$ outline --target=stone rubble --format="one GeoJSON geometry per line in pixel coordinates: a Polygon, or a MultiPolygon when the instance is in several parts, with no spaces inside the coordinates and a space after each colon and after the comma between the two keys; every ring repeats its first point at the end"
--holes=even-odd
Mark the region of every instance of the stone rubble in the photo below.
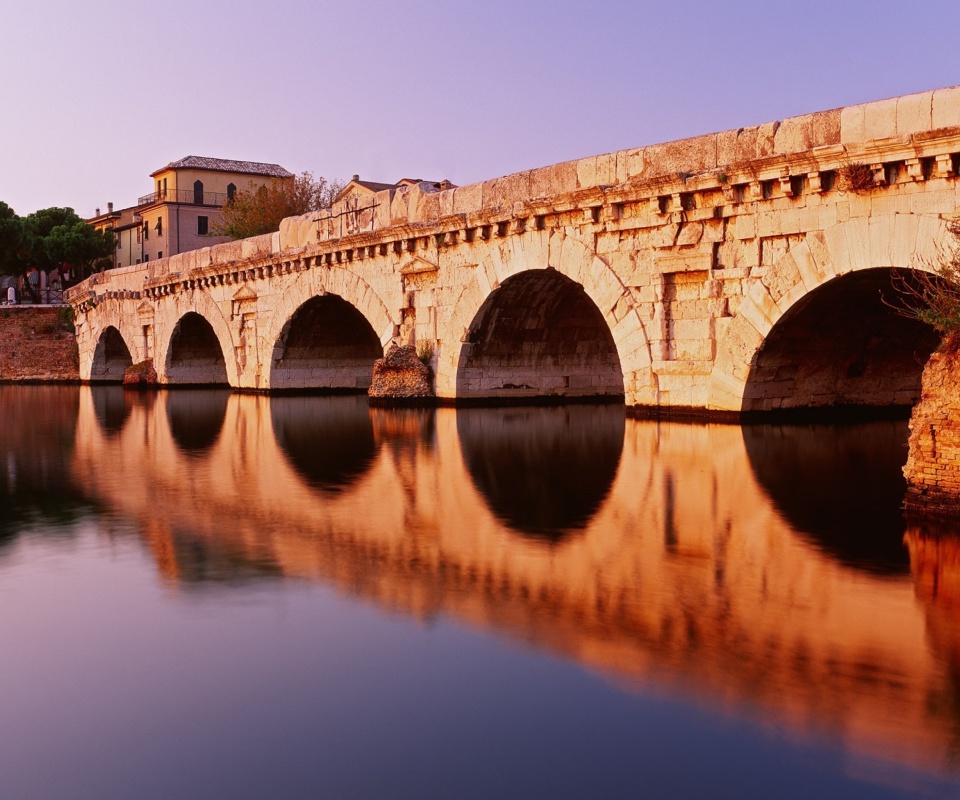
{"type": "Polygon", "coordinates": [[[375,362],[373,368],[373,380],[368,392],[370,398],[401,400],[432,398],[434,394],[431,384],[430,370],[418,357],[414,346],[392,346],[384,357],[375,362]]]}
{"type": "Polygon", "coordinates": [[[123,381],[123,385],[127,387],[139,387],[156,386],[158,383],[158,376],[152,360],[150,359],[132,365],[125,370],[123,381]]]}

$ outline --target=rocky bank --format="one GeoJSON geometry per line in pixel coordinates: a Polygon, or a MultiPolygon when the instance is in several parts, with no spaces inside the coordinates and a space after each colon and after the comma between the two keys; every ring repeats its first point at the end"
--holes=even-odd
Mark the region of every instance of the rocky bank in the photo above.
{"type": "Polygon", "coordinates": [[[908,488],[904,505],[908,514],[957,519],[960,514],[960,337],[955,336],[931,356],[923,372],[921,397],[912,413],[910,425],[909,454],[904,470],[908,488]]]}

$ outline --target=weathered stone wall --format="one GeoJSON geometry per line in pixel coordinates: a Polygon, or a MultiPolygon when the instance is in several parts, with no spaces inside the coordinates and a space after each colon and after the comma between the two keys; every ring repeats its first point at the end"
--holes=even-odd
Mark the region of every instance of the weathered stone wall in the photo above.
{"type": "Polygon", "coordinates": [[[957,518],[960,513],[960,338],[955,338],[931,356],[924,370],[921,399],[914,408],[910,424],[909,456],[904,471],[908,484],[905,506],[909,514],[957,518]]]}
{"type": "MultiPolygon", "coordinates": [[[[930,347],[919,343],[909,355],[894,314],[878,315],[844,279],[856,272],[925,269],[946,234],[945,220],[956,216],[960,183],[960,86],[545,167],[439,193],[418,185],[342,202],[329,211],[285,220],[279,233],[213,247],[101,275],[72,291],[84,380],[96,372],[97,342],[111,324],[120,331],[134,362],[153,356],[162,382],[182,380],[169,371],[170,341],[179,319],[189,311],[204,315],[220,342],[228,383],[242,389],[273,389],[278,346],[298,310],[315,297],[335,294],[365,317],[382,347],[426,341],[433,347],[436,392],[440,398],[623,393],[628,405],[738,412],[839,404],[908,405],[917,397],[919,366],[930,347]],[[491,326],[485,349],[502,357],[477,361],[475,354],[488,312],[501,317],[524,309],[510,302],[510,287],[546,270],[577,284],[609,332],[612,346],[571,355],[548,315],[530,303],[522,323],[491,326]],[[770,336],[795,316],[793,331],[818,329],[802,299],[820,290],[826,317],[846,319],[846,332],[871,330],[858,347],[842,348],[843,324],[822,332],[814,351],[842,354],[802,372],[812,351],[805,336],[781,336],[772,360],[760,358],[770,336]],[[849,178],[852,164],[867,176],[867,185],[854,185],[849,178]]],[[[314,386],[333,385],[336,356],[315,344],[314,386]]]]}
{"type": "Polygon", "coordinates": [[[25,308],[11,306],[0,309],[0,382],[39,381],[79,381],[77,343],[68,321],[64,319],[62,309],[33,307],[25,308]]]}

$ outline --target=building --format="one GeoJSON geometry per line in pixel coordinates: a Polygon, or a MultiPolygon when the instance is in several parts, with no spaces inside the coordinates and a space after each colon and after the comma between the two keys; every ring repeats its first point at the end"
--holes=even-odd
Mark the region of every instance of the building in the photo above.
{"type": "Polygon", "coordinates": [[[403,187],[417,185],[425,192],[440,191],[457,187],[446,179],[439,181],[431,181],[419,179],[403,178],[396,183],[384,183],[362,180],[358,174],[354,174],[350,182],[334,197],[332,202],[336,203],[347,200],[357,200],[370,197],[379,192],[387,190],[395,190],[403,187]]]}
{"type": "Polygon", "coordinates": [[[98,230],[111,230],[117,238],[117,248],[114,254],[113,267],[122,267],[140,263],[143,255],[141,246],[142,232],[142,221],[135,206],[115,211],[112,203],[108,203],[107,212],[103,215],[98,208],[94,217],[86,221],[98,230]]]}
{"type": "Polygon", "coordinates": [[[114,266],[119,267],[153,260],[221,243],[227,238],[210,235],[219,217],[218,211],[236,192],[268,185],[275,181],[293,182],[295,175],[277,164],[232,160],[194,156],[187,156],[153,172],[154,191],[139,198],[136,206],[116,211],[109,202],[107,214],[98,214],[87,222],[100,229],[110,229],[117,235],[118,243],[114,266]]]}

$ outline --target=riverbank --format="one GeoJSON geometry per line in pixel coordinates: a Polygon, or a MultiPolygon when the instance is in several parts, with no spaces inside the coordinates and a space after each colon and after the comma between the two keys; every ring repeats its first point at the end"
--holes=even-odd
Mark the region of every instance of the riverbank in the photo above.
{"type": "Polygon", "coordinates": [[[67,306],[0,306],[0,383],[43,382],[79,382],[79,364],[77,343],[74,335],[71,309],[67,306]]]}

